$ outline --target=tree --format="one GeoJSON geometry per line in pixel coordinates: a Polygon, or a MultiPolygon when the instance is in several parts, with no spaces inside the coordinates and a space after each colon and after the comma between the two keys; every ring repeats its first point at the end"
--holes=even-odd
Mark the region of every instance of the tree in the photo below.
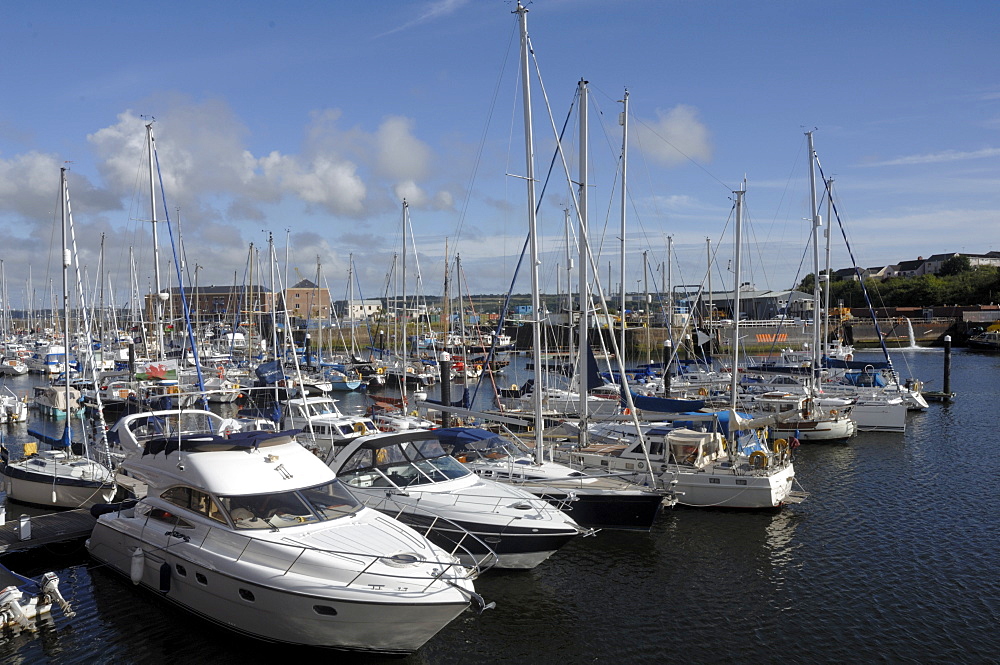
{"type": "Polygon", "coordinates": [[[971,271],[973,269],[969,258],[963,255],[955,254],[944,261],[941,266],[937,274],[942,277],[952,276],[971,271]]]}

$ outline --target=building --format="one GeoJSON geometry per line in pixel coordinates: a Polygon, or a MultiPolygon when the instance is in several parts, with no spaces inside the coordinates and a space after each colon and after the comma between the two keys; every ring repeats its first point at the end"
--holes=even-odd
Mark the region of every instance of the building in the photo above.
{"type": "Polygon", "coordinates": [[[330,296],[328,289],[320,287],[309,280],[304,279],[284,291],[284,302],[289,316],[298,319],[329,321],[332,312],[330,296]]]}
{"type": "MultiPolygon", "coordinates": [[[[331,312],[331,303],[328,290],[319,287],[309,280],[303,280],[276,297],[270,290],[262,286],[210,286],[184,289],[184,297],[190,310],[192,320],[199,322],[220,322],[232,324],[238,321],[247,321],[260,316],[282,311],[285,302],[290,317],[302,320],[329,320],[331,312]]],[[[167,322],[182,321],[184,314],[184,306],[179,288],[174,287],[163,292],[164,296],[158,299],[163,302],[163,320],[167,322]]],[[[145,299],[146,321],[156,320],[156,299],[154,294],[147,294],[145,299]]]]}
{"type": "Polygon", "coordinates": [[[179,287],[174,287],[162,292],[161,298],[156,299],[154,294],[147,294],[145,298],[145,314],[147,322],[156,320],[156,301],[161,300],[163,308],[163,320],[170,322],[182,320],[184,316],[184,299],[190,309],[192,321],[218,321],[231,323],[237,320],[246,321],[253,315],[273,312],[274,297],[270,290],[260,286],[249,287],[213,286],[185,289],[183,301],[179,287]]]}

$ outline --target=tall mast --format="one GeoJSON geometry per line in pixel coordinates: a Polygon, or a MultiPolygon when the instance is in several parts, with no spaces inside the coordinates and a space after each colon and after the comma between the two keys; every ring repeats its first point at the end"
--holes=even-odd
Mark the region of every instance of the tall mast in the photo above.
{"type": "MultiPolygon", "coordinates": [[[[627,184],[627,151],[628,129],[628,90],[626,89],[622,100],[623,108],[620,123],[622,127],[622,150],[621,154],[622,166],[620,218],[620,270],[621,284],[620,315],[621,319],[620,352],[624,355],[626,347],[626,321],[625,317],[626,305],[625,291],[626,253],[625,241],[626,237],[627,184]]],[[[624,356],[621,361],[624,367],[624,356]]]]}
{"type": "Polygon", "coordinates": [[[819,349],[820,343],[820,290],[819,267],[819,230],[822,225],[821,217],[818,213],[815,173],[815,155],[812,131],[806,133],[808,141],[809,176],[810,198],[810,211],[812,227],[813,262],[814,287],[813,292],[813,331],[812,354],[812,389],[817,389],[820,369],[819,349]]]}
{"type": "Polygon", "coordinates": [[[739,319],[741,272],[742,233],[742,206],[744,191],[741,187],[741,190],[735,191],[736,199],[735,242],[734,271],[733,318],[732,349],[732,366],[730,389],[730,407],[735,411],[737,404],[738,387],[739,377],[737,369],[739,354],[739,319]]]}
{"type": "MultiPolygon", "coordinates": [[[[581,79],[578,84],[580,100],[579,171],[578,197],[579,205],[579,280],[580,302],[579,349],[577,371],[579,394],[579,413],[581,424],[581,446],[585,445],[586,422],[589,416],[587,399],[589,387],[587,383],[586,358],[590,348],[588,319],[591,299],[589,289],[587,242],[588,236],[588,169],[589,159],[588,148],[589,120],[588,115],[589,97],[587,81],[581,79]]],[[[624,283],[622,289],[624,295],[624,283]]]]}
{"type": "Polygon", "coordinates": [[[402,316],[401,350],[400,387],[404,408],[406,404],[407,388],[407,376],[408,342],[407,338],[408,326],[408,316],[406,296],[406,251],[408,202],[404,199],[402,203],[402,242],[401,275],[402,316]]]}
{"type": "Polygon", "coordinates": [[[535,439],[536,461],[541,461],[543,456],[542,417],[542,391],[541,338],[539,260],[536,213],[533,132],[531,110],[529,54],[530,47],[527,29],[527,8],[518,0],[516,12],[519,16],[520,34],[520,56],[526,167],[525,178],[527,186],[527,196],[531,285],[532,325],[532,344],[534,360],[534,380],[535,386],[532,394],[535,417],[535,439]]]}
{"type": "Polygon", "coordinates": [[[62,301],[63,321],[64,371],[66,410],[67,414],[63,437],[63,444],[68,450],[71,446],[71,424],[73,412],[73,403],[71,399],[70,365],[69,361],[70,343],[69,306],[69,288],[68,273],[71,262],[70,251],[68,247],[67,228],[67,212],[68,186],[65,167],[60,169],[61,179],[60,187],[61,193],[61,226],[62,248],[62,279],[63,297],[62,301]]]}
{"type": "Polygon", "coordinates": [[[154,282],[154,292],[153,299],[155,311],[155,320],[153,324],[156,331],[157,346],[156,355],[157,359],[163,359],[163,332],[162,328],[163,310],[163,301],[161,297],[161,285],[159,255],[159,244],[156,223],[156,208],[154,162],[155,154],[154,149],[155,141],[152,130],[152,122],[146,125],[147,134],[150,204],[150,219],[152,226],[153,254],[154,282]]]}

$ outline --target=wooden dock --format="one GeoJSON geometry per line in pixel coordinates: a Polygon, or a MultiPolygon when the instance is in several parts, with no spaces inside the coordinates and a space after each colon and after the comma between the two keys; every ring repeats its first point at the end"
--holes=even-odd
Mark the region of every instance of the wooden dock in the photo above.
{"type": "Polygon", "coordinates": [[[78,509],[33,516],[30,517],[30,539],[21,540],[21,518],[8,519],[0,528],[0,554],[25,551],[51,544],[64,542],[86,538],[92,531],[96,521],[88,509],[78,509]]]}

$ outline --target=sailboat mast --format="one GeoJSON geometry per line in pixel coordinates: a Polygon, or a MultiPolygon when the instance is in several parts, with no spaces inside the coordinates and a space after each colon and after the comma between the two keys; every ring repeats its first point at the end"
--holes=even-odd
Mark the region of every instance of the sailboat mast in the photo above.
{"type": "Polygon", "coordinates": [[[60,169],[61,175],[61,225],[62,247],[62,277],[63,299],[62,303],[63,319],[63,335],[64,357],[63,365],[64,369],[66,421],[63,438],[63,445],[70,449],[71,446],[71,424],[73,412],[73,403],[71,399],[71,389],[69,355],[70,349],[69,300],[69,287],[68,272],[71,262],[70,251],[68,247],[67,228],[67,209],[68,187],[65,166],[60,169]]]}
{"type": "Polygon", "coordinates": [[[580,130],[578,199],[579,203],[579,280],[580,302],[579,347],[577,370],[579,393],[579,408],[581,440],[580,445],[585,445],[586,422],[589,416],[587,398],[588,389],[586,355],[590,348],[588,323],[590,304],[587,245],[588,231],[588,169],[589,159],[588,148],[589,122],[588,113],[589,99],[588,82],[582,79],[578,83],[580,102],[579,130],[580,130]]]}
{"type": "Polygon", "coordinates": [[[622,100],[623,108],[621,116],[622,136],[621,170],[622,174],[621,185],[620,226],[621,235],[620,242],[620,272],[621,284],[620,315],[621,319],[620,350],[624,355],[626,346],[626,320],[625,316],[626,306],[625,290],[626,252],[625,242],[626,236],[627,193],[626,189],[627,177],[627,151],[628,129],[628,90],[626,89],[622,100]]]}
{"type": "Polygon", "coordinates": [[[831,290],[831,253],[832,209],[832,188],[834,180],[831,176],[826,182],[827,206],[827,217],[829,222],[825,230],[826,245],[825,248],[825,277],[823,319],[824,323],[823,338],[823,351],[825,356],[829,356],[830,330],[829,332],[830,323],[829,319],[831,290]]]}
{"type": "Polygon", "coordinates": [[[732,355],[730,391],[730,406],[734,411],[737,407],[737,402],[739,375],[737,369],[740,351],[739,346],[740,337],[739,332],[739,319],[741,272],[742,235],[742,206],[744,190],[733,191],[736,196],[734,276],[733,313],[732,355]]]}
{"type": "Polygon", "coordinates": [[[813,292],[813,323],[812,374],[813,390],[818,386],[820,367],[819,351],[820,333],[820,290],[819,267],[819,229],[822,224],[821,217],[818,213],[815,173],[815,155],[812,131],[806,133],[808,140],[809,175],[810,197],[810,211],[812,226],[813,264],[814,287],[813,292]]]}
{"type": "Polygon", "coordinates": [[[527,18],[528,9],[518,0],[516,12],[519,16],[520,34],[520,56],[526,167],[525,178],[527,189],[527,197],[531,286],[532,324],[532,346],[534,358],[534,389],[532,393],[535,422],[534,432],[535,440],[536,460],[541,461],[543,457],[542,419],[542,366],[540,354],[541,344],[541,335],[539,267],[539,257],[536,216],[533,129],[531,111],[529,52],[529,44],[527,28],[527,18]]]}
{"type": "Polygon", "coordinates": [[[159,254],[159,245],[156,221],[155,179],[154,168],[154,139],[152,129],[152,123],[146,125],[147,135],[150,202],[153,248],[154,290],[153,300],[155,309],[155,320],[153,324],[155,328],[157,342],[156,357],[161,360],[163,356],[163,332],[162,328],[163,310],[163,299],[161,299],[161,284],[159,254]]]}
{"type": "Polygon", "coordinates": [[[406,251],[408,202],[404,199],[402,203],[402,246],[401,269],[402,320],[401,347],[400,388],[404,407],[406,406],[407,382],[408,342],[407,338],[408,326],[408,316],[406,296],[406,251]]]}

